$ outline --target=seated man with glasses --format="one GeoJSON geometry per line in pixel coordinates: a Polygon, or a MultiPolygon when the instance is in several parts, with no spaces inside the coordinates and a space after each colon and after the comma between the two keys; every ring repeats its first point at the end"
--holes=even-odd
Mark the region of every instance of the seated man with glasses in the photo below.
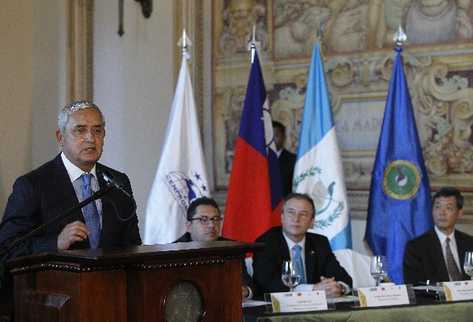
{"type": "MultiPolygon", "coordinates": [[[[174,242],[208,241],[222,241],[229,240],[220,236],[221,226],[223,218],[220,213],[220,210],[215,200],[207,197],[201,197],[192,201],[187,210],[187,222],[186,226],[187,232],[174,242]]],[[[242,298],[247,299],[252,297],[252,292],[251,287],[252,283],[251,278],[246,269],[245,262],[242,260],[242,298]]]]}
{"type": "Polygon", "coordinates": [[[291,260],[294,268],[300,276],[300,284],[310,284],[311,289],[320,289],[325,290],[327,296],[332,297],[340,296],[348,292],[352,285],[352,279],[337,260],[331,249],[328,239],[322,235],[306,232],[314,226],[315,214],[315,209],[313,201],[307,194],[290,193],[285,199],[281,217],[282,226],[272,228],[256,239],[266,245],[263,250],[255,252],[253,259],[253,278],[256,291],[260,297],[265,293],[289,291],[288,287],[284,285],[281,278],[283,261],[291,260]]]}

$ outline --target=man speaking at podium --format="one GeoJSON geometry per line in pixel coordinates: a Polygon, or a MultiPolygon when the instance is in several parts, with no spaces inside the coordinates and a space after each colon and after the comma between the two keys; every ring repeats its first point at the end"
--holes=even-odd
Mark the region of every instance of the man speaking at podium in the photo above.
{"type": "Polygon", "coordinates": [[[117,248],[141,244],[135,207],[130,184],[128,177],[97,162],[102,155],[105,133],[105,121],[102,113],[96,105],[87,101],[77,101],[66,106],[59,112],[56,138],[62,152],[53,159],[34,170],[18,178],[14,184],[12,193],[8,200],[0,229],[0,245],[3,251],[16,238],[21,236],[58,215],[63,214],[80,202],[106,186],[106,180],[113,180],[115,184],[123,187],[128,196],[118,189],[112,189],[100,199],[90,203],[66,218],[47,226],[44,230],[15,247],[1,260],[34,253],[83,248],[117,248]]]}

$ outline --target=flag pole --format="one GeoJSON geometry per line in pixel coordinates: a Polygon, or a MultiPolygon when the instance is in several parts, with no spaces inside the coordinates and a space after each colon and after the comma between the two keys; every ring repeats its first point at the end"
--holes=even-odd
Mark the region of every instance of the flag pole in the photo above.
{"type": "Polygon", "coordinates": [[[324,27],[325,25],[321,22],[317,31],[316,29],[316,36],[315,43],[317,43],[318,42],[320,46],[320,55],[322,59],[324,58],[323,43],[322,41],[323,37],[324,27]]]}
{"type": "Polygon", "coordinates": [[[256,26],[257,25],[253,24],[252,31],[252,37],[248,46],[248,50],[250,51],[250,62],[253,63],[256,50],[256,26]]]}

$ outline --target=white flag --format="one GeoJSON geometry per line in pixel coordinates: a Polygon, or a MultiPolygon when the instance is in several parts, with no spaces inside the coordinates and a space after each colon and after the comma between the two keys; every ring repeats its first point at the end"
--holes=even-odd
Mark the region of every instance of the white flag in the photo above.
{"type": "Polygon", "coordinates": [[[145,220],[144,244],[161,244],[173,242],[185,233],[186,211],[191,201],[202,196],[209,196],[207,175],[206,171],[194,98],[187,60],[183,57],[166,133],[164,146],[153,185],[148,199],[145,220]]]}

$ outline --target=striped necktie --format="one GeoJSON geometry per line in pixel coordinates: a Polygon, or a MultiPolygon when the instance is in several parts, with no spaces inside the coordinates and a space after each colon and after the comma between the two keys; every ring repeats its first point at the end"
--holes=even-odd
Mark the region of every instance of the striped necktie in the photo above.
{"type": "MultiPolygon", "coordinates": [[[[86,225],[89,231],[89,239],[90,247],[94,249],[98,247],[100,239],[100,220],[97,208],[94,201],[88,204],[81,209],[83,213],[86,225]]],[[[83,200],[92,196],[92,192],[91,183],[92,174],[88,173],[84,173],[81,177],[82,181],[82,194],[83,200]]]]}
{"type": "Polygon", "coordinates": [[[300,277],[300,284],[305,284],[306,280],[304,271],[304,267],[302,258],[301,253],[302,248],[300,245],[296,245],[292,247],[292,259],[295,271],[300,277]]]}
{"type": "Polygon", "coordinates": [[[446,239],[445,254],[446,252],[446,260],[448,273],[451,281],[459,281],[463,279],[463,275],[458,268],[454,259],[454,258],[450,245],[451,240],[448,236],[446,239]]]}

